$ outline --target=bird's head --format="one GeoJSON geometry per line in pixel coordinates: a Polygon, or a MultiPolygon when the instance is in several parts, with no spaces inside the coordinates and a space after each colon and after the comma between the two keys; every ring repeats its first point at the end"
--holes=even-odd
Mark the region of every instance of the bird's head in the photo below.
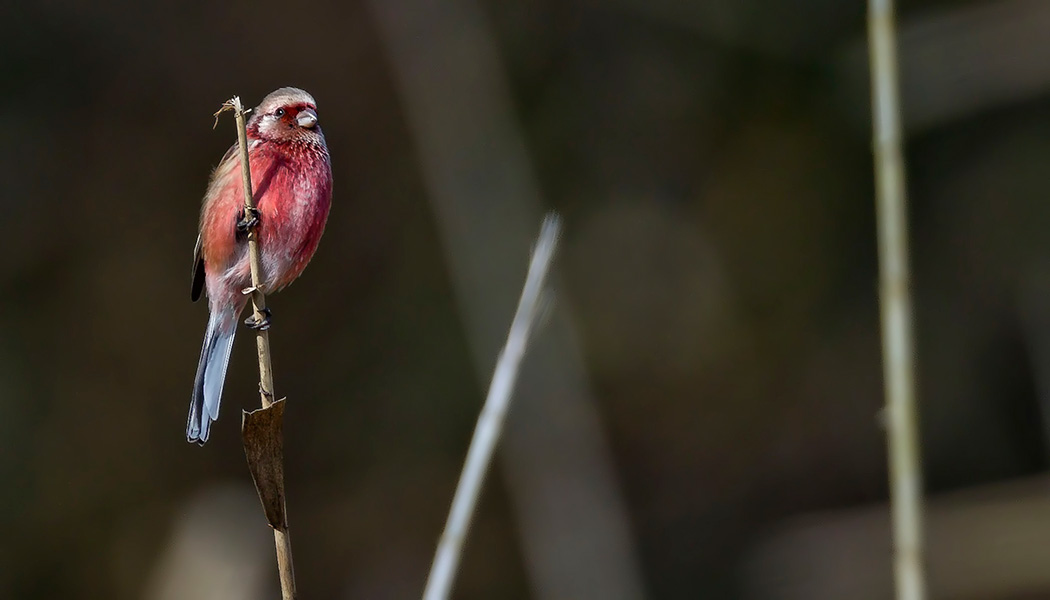
{"type": "Polygon", "coordinates": [[[247,126],[248,137],[274,142],[295,142],[313,144],[323,144],[324,140],[318,121],[315,100],[310,94],[298,88],[285,87],[268,94],[254,110],[247,126]]]}

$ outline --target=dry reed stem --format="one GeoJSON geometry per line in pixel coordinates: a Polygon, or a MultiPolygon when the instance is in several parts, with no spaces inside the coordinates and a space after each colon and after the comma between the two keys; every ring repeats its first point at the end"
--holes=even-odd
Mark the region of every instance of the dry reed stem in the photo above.
{"type": "MultiPolygon", "coordinates": [[[[283,402],[275,406],[271,356],[267,329],[256,329],[256,342],[259,361],[261,409],[244,415],[242,433],[250,470],[269,522],[274,531],[276,553],[283,600],[295,600],[296,594],[291,545],[284,508],[283,469],[283,451],[281,444],[282,410],[269,414],[272,407],[282,409],[283,402]],[[266,423],[258,427],[251,427],[251,421],[266,423]]],[[[237,131],[244,197],[244,211],[246,216],[255,210],[252,188],[246,131],[245,111],[239,97],[235,96],[224,104],[216,116],[228,110],[233,110],[237,131]]],[[[265,317],[265,296],[261,289],[261,265],[257,229],[251,226],[247,235],[252,285],[245,293],[250,293],[256,322],[261,322],[265,317]]]]}
{"type": "Polygon", "coordinates": [[[887,431],[896,596],[898,600],[923,600],[926,596],[922,481],[915,379],[915,351],[908,257],[908,240],[905,171],[902,149],[898,70],[893,0],[869,0],[869,48],[871,67],[873,127],[880,278],[880,298],[885,396],[885,422],[887,431]]]}
{"type": "Polygon", "coordinates": [[[499,356],[487,396],[478,420],[444,530],[438,545],[423,595],[424,600],[444,600],[448,598],[461,557],[463,546],[485,477],[501,432],[521,364],[532,332],[545,306],[543,299],[544,284],[556,247],[560,228],[558,216],[551,212],[544,220],[538,241],[534,250],[521,296],[505,345],[499,356]]]}

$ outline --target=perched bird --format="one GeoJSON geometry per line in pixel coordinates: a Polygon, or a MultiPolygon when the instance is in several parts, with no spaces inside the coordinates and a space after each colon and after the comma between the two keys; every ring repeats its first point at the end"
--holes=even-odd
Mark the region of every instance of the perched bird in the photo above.
{"type": "MultiPolygon", "coordinates": [[[[261,256],[261,291],[267,294],[280,290],[296,279],[312,258],[324,230],[331,203],[332,185],[330,157],[319,125],[314,97],[301,89],[285,87],[268,94],[252,112],[246,127],[255,212],[245,215],[238,145],[232,146],[212,174],[203,202],[193,266],[191,300],[196,301],[206,285],[210,314],[190,402],[186,436],[188,441],[203,445],[208,440],[211,423],[218,418],[222,389],[239,318],[250,297],[243,292],[252,285],[246,232],[256,226],[261,256]]],[[[245,323],[255,329],[269,327],[269,316],[257,323],[252,315],[245,323]]]]}

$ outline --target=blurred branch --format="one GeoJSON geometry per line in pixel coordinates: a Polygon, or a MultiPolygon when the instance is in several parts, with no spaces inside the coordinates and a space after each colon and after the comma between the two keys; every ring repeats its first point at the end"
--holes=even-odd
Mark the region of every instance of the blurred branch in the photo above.
{"type": "MultiPolygon", "coordinates": [[[[960,4],[945,4],[945,8],[907,19],[899,27],[899,50],[903,101],[907,109],[902,121],[906,131],[921,130],[968,117],[976,113],[1030,100],[1050,92],[1050,44],[1046,44],[1046,33],[1050,28],[1050,4],[1042,0],[1000,0],[995,2],[960,4]]],[[[850,44],[835,63],[835,80],[843,82],[840,103],[846,111],[862,105],[861,99],[867,92],[868,81],[861,75],[866,58],[864,43],[850,44]]],[[[857,109],[851,116],[866,123],[868,115],[857,109]]]]}
{"type": "MultiPolygon", "coordinates": [[[[1042,0],[997,0],[990,2],[949,3],[910,17],[899,25],[899,49],[903,99],[908,111],[902,119],[905,131],[921,130],[968,117],[976,113],[1037,98],[1050,92],[1050,44],[1046,44],[1046,32],[1050,30],[1050,4],[1042,0]]],[[[853,3],[811,2],[800,12],[795,4],[781,3],[792,8],[778,15],[775,3],[766,10],[756,11],[751,3],[713,2],[682,2],[675,0],[614,0],[610,5],[693,34],[699,39],[719,44],[732,50],[800,61],[824,61],[827,46],[853,18],[853,3]],[[793,19],[791,11],[799,15],[822,13],[823,19],[793,19]]],[[[832,61],[833,79],[838,86],[836,103],[853,122],[867,127],[869,115],[863,98],[868,94],[866,40],[855,39],[832,61]]]]}
{"type": "Polygon", "coordinates": [[[484,406],[479,417],[460,480],[456,490],[444,532],[440,540],[423,596],[425,600],[445,600],[449,595],[460,560],[463,546],[477,502],[483,481],[499,438],[531,332],[539,316],[544,285],[559,235],[559,220],[553,212],[545,218],[537,244],[533,254],[520,300],[503,350],[500,354],[484,406]]]}
{"type": "MultiPolygon", "coordinates": [[[[244,414],[242,425],[242,437],[250,470],[269,522],[274,531],[277,560],[283,600],[294,600],[296,594],[292,554],[286,519],[283,477],[283,448],[282,443],[283,401],[274,402],[274,389],[271,358],[267,327],[258,327],[256,331],[260,378],[259,387],[262,409],[244,414]]],[[[244,211],[246,216],[255,212],[246,133],[245,112],[239,97],[235,96],[227,101],[216,115],[228,110],[233,110],[237,129],[244,198],[244,211]]],[[[255,321],[260,324],[266,317],[265,296],[261,289],[261,261],[256,227],[248,227],[248,242],[252,287],[245,293],[251,293],[255,321]]]]}
{"type": "MultiPolygon", "coordinates": [[[[517,129],[495,41],[479,5],[473,0],[451,0],[439,3],[416,0],[369,0],[381,39],[385,46],[421,164],[421,170],[444,246],[449,270],[480,385],[486,386],[521,284],[520,250],[533,239],[532,224],[540,220],[542,203],[521,132],[517,129]]],[[[533,341],[529,358],[522,366],[514,412],[507,421],[500,453],[533,596],[541,600],[559,598],[615,600],[641,598],[644,594],[627,515],[600,422],[584,375],[581,355],[564,302],[553,309],[549,326],[533,341]]]]}
{"type": "Polygon", "coordinates": [[[892,525],[894,542],[894,568],[898,600],[922,600],[925,596],[922,502],[922,481],[915,387],[915,356],[908,258],[905,174],[902,152],[894,13],[892,0],[869,0],[869,30],[872,88],[873,132],[875,159],[884,382],[886,397],[885,420],[888,438],[892,525]]]}

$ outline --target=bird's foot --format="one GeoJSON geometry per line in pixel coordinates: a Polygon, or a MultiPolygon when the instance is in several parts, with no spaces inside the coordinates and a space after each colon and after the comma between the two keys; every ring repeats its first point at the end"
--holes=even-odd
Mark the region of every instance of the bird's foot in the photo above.
{"type": "Polygon", "coordinates": [[[241,291],[242,295],[250,295],[254,293],[254,292],[258,290],[258,288],[254,286],[248,286],[250,287],[243,288],[241,291]]]}
{"type": "Polygon", "coordinates": [[[259,210],[255,208],[247,209],[242,208],[238,213],[237,217],[236,228],[237,233],[242,234],[246,234],[249,230],[258,226],[260,222],[260,214],[259,210]]]}
{"type": "Polygon", "coordinates": [[[245,318],[244,324],[251,329],[261,331],[268,330],[271,324],[271,320],[272,314],[269,308],[265,308],[260,311],[263,315],[262,319],[257,319],[254,313],[246,319],[245,318]]]}

